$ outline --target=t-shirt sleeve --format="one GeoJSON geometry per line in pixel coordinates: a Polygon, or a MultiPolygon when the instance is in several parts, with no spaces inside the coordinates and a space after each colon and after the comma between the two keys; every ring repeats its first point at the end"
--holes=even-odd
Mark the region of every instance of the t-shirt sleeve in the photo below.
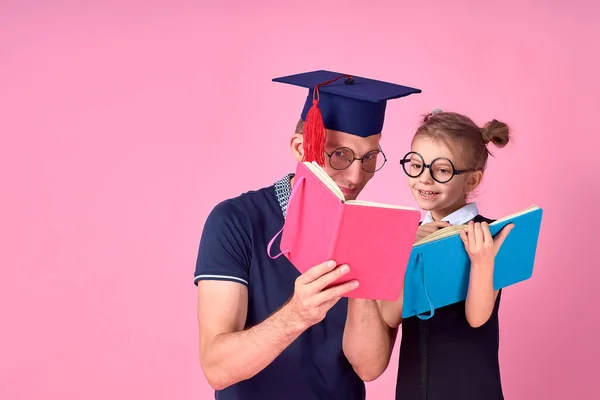
{"type": "Polygon", "coordinates": [[[195,285],[201,280],[223,280],[237,282],[248,286],[249,272],[252,254],[251,231],[251,224],[248,214],[237,204],[231,200],[227,200],[218,204],[209,214],[206,220],[201,236],[195,269],[194,280],[195,285]]]}

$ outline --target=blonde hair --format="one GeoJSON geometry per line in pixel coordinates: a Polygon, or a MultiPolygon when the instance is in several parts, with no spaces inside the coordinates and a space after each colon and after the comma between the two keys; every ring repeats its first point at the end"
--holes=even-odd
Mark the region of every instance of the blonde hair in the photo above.
{"type": "Polygon", "coordinates": [[[452,112],[435,111],[425,115],[413,138],[413,142],[420,137],[426,137],[436,140],[442,140],[450,147],[460,152],[462,156],[462,161],[466,163],[465,167],[483,171],[487,164],[488,156],[492,155],[487,146],[491,142],[498,148],[504,147],[509,141],[510,132],[507,124],[495,119],[486,123],[483,127],[479,127],[467,116],[452,112]]]}

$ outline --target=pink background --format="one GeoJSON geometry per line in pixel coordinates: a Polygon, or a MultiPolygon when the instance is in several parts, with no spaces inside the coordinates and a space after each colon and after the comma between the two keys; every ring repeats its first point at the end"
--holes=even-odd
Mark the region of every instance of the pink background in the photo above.
{"type": "MultiPolygon", "coordinates": [[[[390,160],[361,198],[414,205],[397,162],[406,150],[419,115],[436,107],[468,113],[480,124],[494,117],[510,123],[516,136],[509,147],[495,152],[478,198],[482,213],[495,218],[536,203],[546,209],[534,279],[506,290],[501,309],[501,366],[507,399],[588,399],[597,387],[598,321],[595,292],[600,276],[592,205],[598,202],[599,79],[597,5],[581,1],[443,2],[349,1],[326,5],[321,1],[285,2],[223,1],[192,5],[194,1],[109,2],[99,5],[4,0],[0,5],[0,172],[2,176],[0,329],[0,399],[105,399],[111,397],[145,399],[210,399],[213,393],[203,378],[198,361],[195,288],[192,279],[198,241],[205,217],[215,202],[273,182],[294,167],[287,143],[300,112],[305,91],[269,82],[275,76],[323,68],[418,86],[424,93],[390,103],[383,144],[390,160]]],[[[396,368],[395,360],[380,379],[368,385],[369,399],[393,399],[396,368]]]]}

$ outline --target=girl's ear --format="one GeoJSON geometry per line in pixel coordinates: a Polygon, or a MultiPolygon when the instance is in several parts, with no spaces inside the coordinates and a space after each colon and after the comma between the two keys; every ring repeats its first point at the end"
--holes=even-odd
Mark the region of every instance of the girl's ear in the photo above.
{"type": "Polygon", "coordinates": [[[303,159],[304,155],[303,144],[303,135],[298,133],[296,133],[291,137],[290,144],[290,148],[296,160],[299,162],[303,159]]]}
{"type": "Polygon", "coordinates": [[[465,187],[465,193],[467,194],[473,192],[481,183],[483,176],[482,170],[481,172],[480,170],[469,173],[465,187]]]}

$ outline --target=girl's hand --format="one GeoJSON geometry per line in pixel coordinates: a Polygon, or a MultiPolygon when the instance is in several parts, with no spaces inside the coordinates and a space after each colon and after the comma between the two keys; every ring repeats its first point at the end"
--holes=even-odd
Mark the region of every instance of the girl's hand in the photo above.
{"type": "Polygon", "coordinates": [[[514,224],[509,224],[501,230],[495,238],[493,239],[489,230],[489,226],[486,222],[480,223],[475,223],[471,220],[466,229],[461,230],[460,235],[471,261],[472,268],[477,268],[492,269],[494,265],[494,259],[497,253],[510,231],[514,226],[514,224]]]}
{"type": "Polygon", "coordinates": [[[434,221],[429,223],[420,225],[417,230],[415,239],[415,243],[420,240],[440,229],[451,226],[451,224],[445,221],[434,221]]]}

